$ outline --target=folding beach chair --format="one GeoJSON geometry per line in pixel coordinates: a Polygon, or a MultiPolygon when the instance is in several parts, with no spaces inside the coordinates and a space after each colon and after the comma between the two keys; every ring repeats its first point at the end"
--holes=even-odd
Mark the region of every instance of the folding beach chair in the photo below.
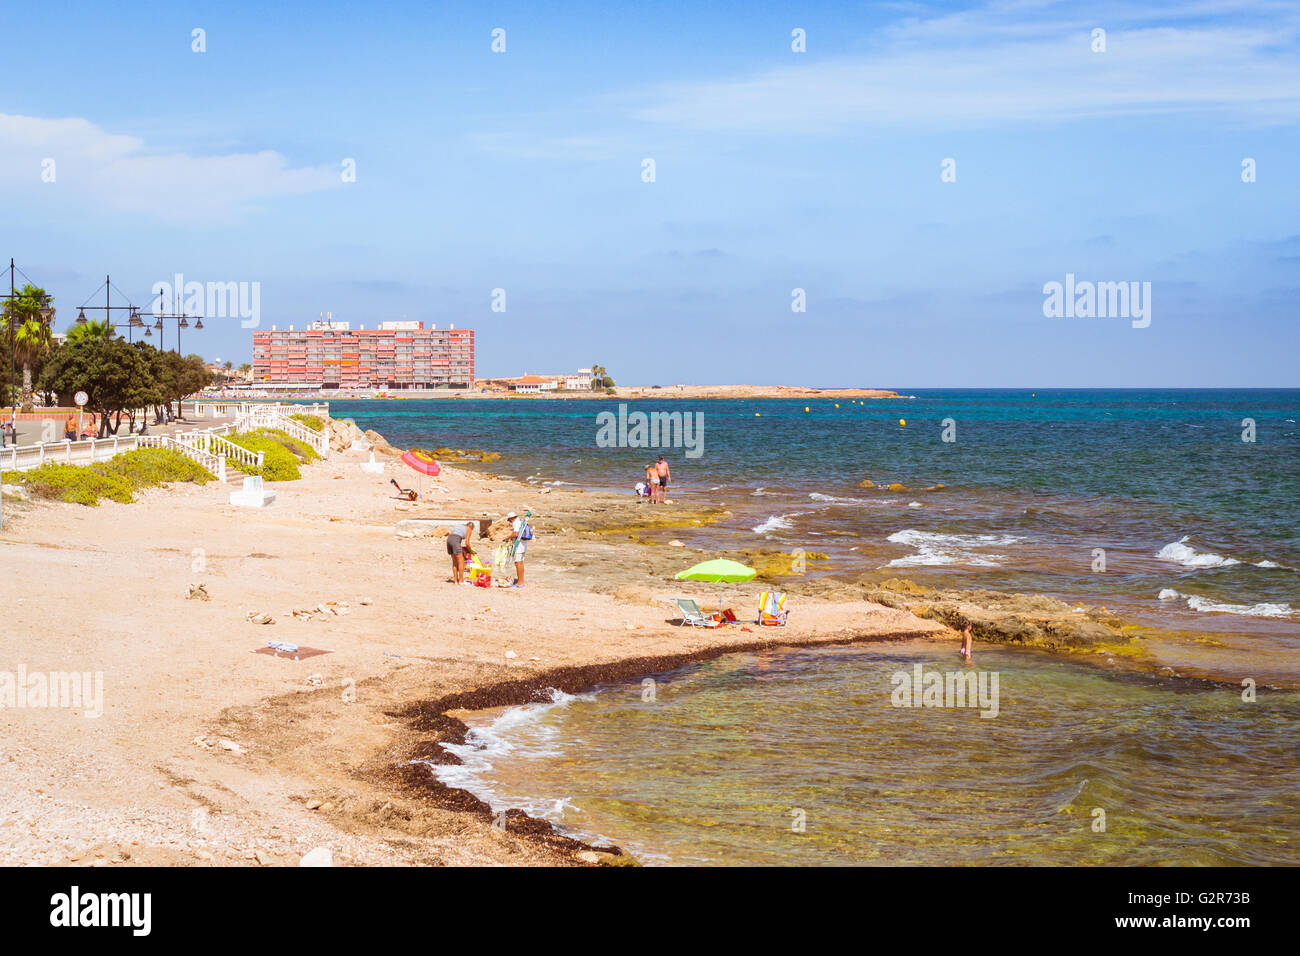
{"type": "Polygon", "coordinates": [[[787,597],[786,593],[765,591],[759,595],[759,618],[757,622],[762,626],[786,626],[789,611],[785,607],[787,597]]]}
{"type": "Polygon", "coordinates": [[[681,612],[683,625],[687,625],[710,628],[719,627],[721,622],[707,618],[693,599],[676,599],[674,605],[681,612]]]}

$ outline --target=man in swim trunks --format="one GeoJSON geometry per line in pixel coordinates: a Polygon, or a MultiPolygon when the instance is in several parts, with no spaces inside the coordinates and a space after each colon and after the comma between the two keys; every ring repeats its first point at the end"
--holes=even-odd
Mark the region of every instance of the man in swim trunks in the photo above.
{"type": "Polygon", "coordinates": [[[666,502],[667,489],[671,479],[671,475],[670,468],[663,456],[659,456],[655,466],[655,470],[659,483],[658,489],[661,502],[666,502]]]}
{"type": "Polygon", "coordinates": [[[465,553],[471,551],[470,544],[473,531],[472,524],[467,523],[454,529],[448,535],[446,541],[447,553],[451,556],[453,579],[454,583],[459,584],[464,583],[465,553]]]}
{"type": "Polygon", "coordinates": [[[65,421],[65,439],[74,441],[78,439],[77,430],[77,416],[74,414],[69,414],[65,421]]]}

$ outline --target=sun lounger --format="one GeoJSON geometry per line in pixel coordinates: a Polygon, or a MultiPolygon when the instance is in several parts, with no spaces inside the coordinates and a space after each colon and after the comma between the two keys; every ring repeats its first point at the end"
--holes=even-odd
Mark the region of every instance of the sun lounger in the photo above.
{"type": "Polygon", "coordinates": [[[762,626],[785,626],[788,618],[788,611],[785,606],[787,597],[785,593],[765,591],[759,595],[759,618],[757,622],[762,626]]]}
{"type": "Polygon", "coordinates": [[[674,605],[681,612],[683,625],[687,625],[710,628],[720,626],[720,622],[711,619],[705,616],[693,599],[676,599],[674,605]]]}

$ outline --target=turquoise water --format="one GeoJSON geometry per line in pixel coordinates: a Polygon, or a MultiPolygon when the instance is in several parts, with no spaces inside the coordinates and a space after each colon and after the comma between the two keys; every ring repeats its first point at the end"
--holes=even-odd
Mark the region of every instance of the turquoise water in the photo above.
{"type": "Polygon", "coordinates": [[[612,840],[649,864],[1300,865],[1300,768],[1295,755],[1300,726],[1300,693],[1267,693],[1248,703],[1237,690],[1118,675],[1029,651],[980,649],[969,671],[952,655],[914,646],[864,646],[731,655],[642,683],[612,685],[581,696],[478,715],[464,746],[450,747],[464,763],[434,768],[444,783],[472,790],[498,810],[516,806],[580,836],[612,840]],[[919,662],[924,673],[981,672],[997,708],[909,707],[895,693],[919,662]]]}
{"type": "MultiPolygon", "coordinates": [[[[1268,691],[1249,704],[1239,688],[1118,675],[1103,658],[1090,665],[1022,650],[977,648],[975,671],[1000,674],[997,717],[968,708],[894,707],[890,676],[913,667],[960,672],[955,653],[881,645],[732,655],[656,679],[654,701],[638,682],[477,717],[458,764],[435,771],[450,785],[471,789],[496,807],[521,807],[576,834],[612,840],[652,863],[1298,864],[1300,694],[1268,691]]],[[[825,553],[809,572],[866,581],[896,576],[944,586],[987,586],[1100,603],[1130,618],[1213,640],[1182,644],[1185,655],[1213,645],[1221,672],[1296,674],[1300,656],[1300,391],[987,391],[923,392],[898,400],[780,400],[629,403],[630,410],[701,412],[705,422],[702,455],[668,448],[674,501],[725,506],[731,515],[704,528],[666,532],[713,551],[762,547],[825,553]],[[1241,441],[1245,418],[1254,419],[1256,442],[1241,441]],[[946,418],[955,424],[955,441],[942,441],[946,418]],[[861,488],[862,480],[905,489],[861,488]]],[[[490,469],[530,481],[629,490],[658,449],[598,447],[598,415],[617,401],[334,403],[334,411],[383,432],[394,444],[486,448],[506,456],[490,469]]],[[[799,580],[783,584],[798,602],[799,580]]]]}
{"type": "Polygon", "coordinates": [[[673,500],[726,506],[733,516],[693,533],[672,532],[691,546],[719,549],[761,546],[826,554],[830,560],[809,565],[810,572],[852,578],[897,576],[934,584],[994,587],[1102,604],[1140,622],[1180,629],[1244,635],[1277,655],[1300,650],[1300,390],[1042,390],[917,391],[913,397],[884,400],[835,400],[641,401],[627,403],[630,411],[699,412],[703,417],[702,455],[689,459],[684,448],[598,448],[598,413],[618,410],[618,401],[402,401],[333,403],[334,413],[384,433],[394,444],[486,448],[506,456],[492,469],[532,482],[622,489],[629,492],[645,464],[662,451],[673,467],[673,500]],[[906,486],[895,492],[859,487],[863,479],[906,486]],[[1243,419],[1254,420],[1255,442],[1242,442],[1243,419]],[[955,441],[943,441],[945,419],[952,419],[955,441]],[[1097,570],[1098,550],[1104,552],[1105,571],[1097,570]]]}

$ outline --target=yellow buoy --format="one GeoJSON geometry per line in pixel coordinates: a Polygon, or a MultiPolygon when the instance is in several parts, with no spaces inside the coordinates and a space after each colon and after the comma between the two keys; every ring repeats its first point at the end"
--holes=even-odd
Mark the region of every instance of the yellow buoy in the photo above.
{"type": "Polygon", "coordinates": [[[899,423],[900,427],[905,427],[906,423],[905,419],[899,419],[899,423]]]}
{"type": "Polygon", "coordinates": [[[840,407],[839,403],[835,403],[835,408],[840,408],[840,407]]]}
{"type": "Polygon", "coordinates": [[[761,415],[761,413],[757,412],[755,412],[755,417],[760,417],[761,415]]]}
{"type": "Polygon", "coordinates": [[[810,408],[806,406],[805,408],[805,412],[809,412],[810,410],[810,408]]]}

